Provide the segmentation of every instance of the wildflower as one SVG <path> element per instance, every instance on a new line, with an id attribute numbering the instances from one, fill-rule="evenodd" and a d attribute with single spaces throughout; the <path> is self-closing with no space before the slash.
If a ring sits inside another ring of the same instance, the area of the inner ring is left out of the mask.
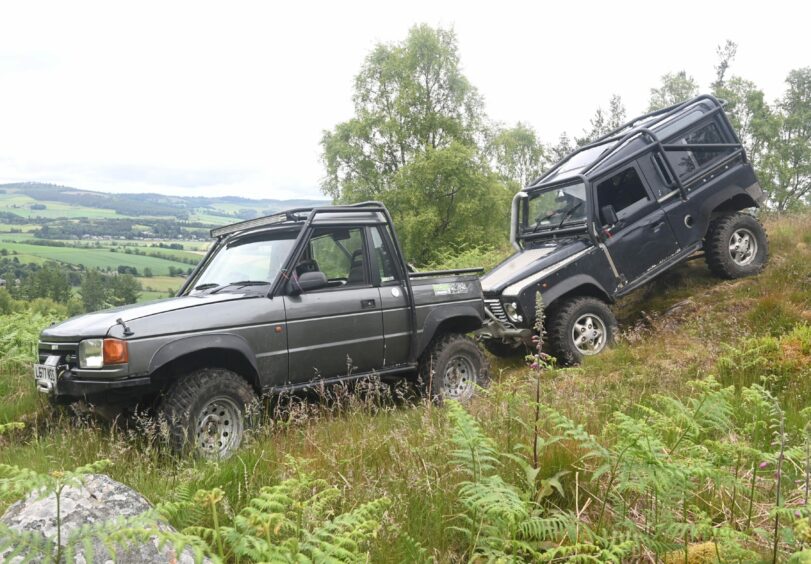
<path id="1" fill-rule="evenodd" d="M 763 469 L 767 467 L 769 463 L 768 461 L 763 461 L 759 464 L 759 468 L 762 469 Z"/>

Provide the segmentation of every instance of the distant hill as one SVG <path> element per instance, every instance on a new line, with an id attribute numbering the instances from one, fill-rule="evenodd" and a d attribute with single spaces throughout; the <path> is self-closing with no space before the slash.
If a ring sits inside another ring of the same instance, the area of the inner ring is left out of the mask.
<path id="1" fill-rule="evenodd" d="M 252 199 L 232 196 L 216 197 L 186 196 L 171 196 L 152 193 L 122 194 L 93 191 L 57 185 L 31 182 L 0 184 L 0 207 L 3 213 L 17 215 L 25 218 L 82 217 L 82 208 L 87 209 L 87 217 L 97 217 L 105 215 L 112 217 L 172 217 L 181 220 L 200 221 L 204 223 L 225 223 L 241 219 L 248 219 L 272 213 L 286 208 L 328 204 L 328 200 L 304 199 L 283 200 L 275 199 Z M 102 210 L 110 210 L 110 214 L 98 213 Z M 59 211 L 64 211 L 64 215 L 59 215 Z"/>

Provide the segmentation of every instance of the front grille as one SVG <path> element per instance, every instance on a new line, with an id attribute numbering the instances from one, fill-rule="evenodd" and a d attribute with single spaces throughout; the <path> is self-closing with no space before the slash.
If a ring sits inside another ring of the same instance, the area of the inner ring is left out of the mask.
<path id="1" fill-rule="evenodd" d="M 509 321 L 501 303 L 499 299 L 484 299 L 485 306 L 498 320 L 508 324 Z"/>
<path id="2" fill-rule="evenodd" d="M 43 364 L 48 357 L 57 355 L 61 357 L 61 362 L 73 366 L 78 363 L 78 343 L 61 343 L 38 342 L 38 362 Z"/>

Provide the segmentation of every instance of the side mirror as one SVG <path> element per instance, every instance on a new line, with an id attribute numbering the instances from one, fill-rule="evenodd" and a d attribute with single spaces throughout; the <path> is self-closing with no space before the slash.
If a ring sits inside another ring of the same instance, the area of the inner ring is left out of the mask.
<path id="1" fill-rule="evenodd" d="M 617 214 L 613 205 L 607 205 L 600 208 L 600 212 L 603 223 L 603 225 L 614 225 L 618 223 L 618 219 Z"/>
<path id="2" fill-rule="evenodd" d="M 319 289 L 326 287 L 329 284 L 326 276 L 322 271 L 314 271 L 312 272 L 306 272 L 299 275 L 297 283 L 291 280 L 289 283 L 289 293 L 292 295 L 298 295 L 302 293 Z"/>

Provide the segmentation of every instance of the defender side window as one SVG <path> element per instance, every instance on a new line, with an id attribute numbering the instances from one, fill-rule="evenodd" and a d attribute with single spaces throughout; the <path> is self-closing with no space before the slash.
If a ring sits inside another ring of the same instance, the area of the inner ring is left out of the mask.
<path id="1" fill-rule="evenodd" d="M 619 218 L 626 217 L 650 199 L 648 194 L 637 171 L 634 167 L 630 167 L 603 181 L 597 185 L 597 199 L 600 210 L 605 206 L 612 205 Z M 607 223 L 604 217 L 600 217 L 603 224 Z"/>
<path id="2" fill-rule="evenodd" d="M 690 176 L 724 156 L 729 154 L 735 149 L 729 148 L 715 149 L 670 150 L 666 153 L 679 178 L 684 178 Z M 717 123 L 713 121 L 704 125 L 673 142 L 673 144 L 697 145 L 706 144 L 726 143 L 728 142 Z"/>

